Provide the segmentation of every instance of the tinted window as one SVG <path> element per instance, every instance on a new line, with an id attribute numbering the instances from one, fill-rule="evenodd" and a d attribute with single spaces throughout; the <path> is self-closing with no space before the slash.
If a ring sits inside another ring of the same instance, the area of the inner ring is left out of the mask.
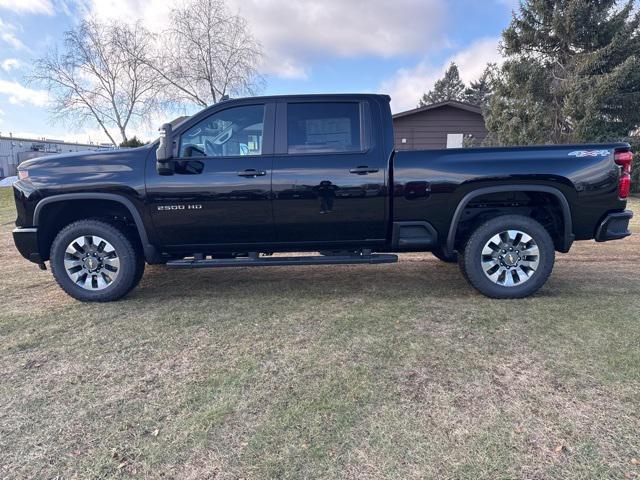
<path id="1" fill-rule="evenodd" d="M 362 150 L 360 111 L 360 103 L 297 103 L 288 105 L 288 152 L 292 154 L 304 153 L 350 152 Z"/>
<path id="2" fill-rule="evenodd" d="M 231 108 L 210 116 L 198 123 L 183 134 L 181 138 L 180 157 L 205 157 L 260 155 L 262 150 L 264 123 L 264 105 L 258 106 L 246 106 Z"/>

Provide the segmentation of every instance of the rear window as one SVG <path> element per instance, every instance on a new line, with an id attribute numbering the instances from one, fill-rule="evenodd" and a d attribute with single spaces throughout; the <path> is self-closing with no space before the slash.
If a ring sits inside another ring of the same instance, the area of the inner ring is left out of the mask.
<path id="1" fill-rule="evenodd" d="M 288 154 L 315 153 L 358 152 L 363 150 L 360 104 L 353 101 L 353 103 L 298 103 L 288 104 Z"/>

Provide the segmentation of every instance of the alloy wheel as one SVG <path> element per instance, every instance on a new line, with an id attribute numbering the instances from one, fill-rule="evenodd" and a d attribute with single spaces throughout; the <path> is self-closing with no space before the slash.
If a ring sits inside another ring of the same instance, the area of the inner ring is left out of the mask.
<path id="1" fill-rule="evenodd" d="M 116 249 L 106 240 L 96 235 L 86 235 L 77 238 L 70 243 L 66 249 L 64 259 L 64 265 L 66 273 L 73 282 L 84 289 L 92 291 L 103 290 L 112 284 L 118 276 L 120 268 L 120 261 Z"/>
<path id="2" fill-rule="evenodd" d="M 481 255 L 481 266 L 486 276 L 495 284 L 508 287 L 519 286 L 530 280 L 540 265 L 540 254 L 538 246 L 534 239 L 525 232 L 518 230 L 506 230 L 495 235 L 486 242 Z"/>

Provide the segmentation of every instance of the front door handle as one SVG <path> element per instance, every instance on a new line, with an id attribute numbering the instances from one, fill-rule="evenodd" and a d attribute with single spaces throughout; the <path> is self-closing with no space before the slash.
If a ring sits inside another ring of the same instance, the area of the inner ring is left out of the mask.
<path id="1" fill-rule="evenodd" d="M 362 175 L 366 175 L 372 173 L 378 173 L 379 169 L 374 168 L 370 168 L 367 166 L 358 166 L 358 167 L 351 169 L 350 168 L 350 173 L 353 174 Z"/>
<path id="2" fill-rule="evenodd" d="M 249 178 L 253 178 L 261 176 L 266 176 L 267 172 L 262 170 L 248 169 L 245 170 L 240 172 L 239 171 L 237 175 L 241 177 Z"/>

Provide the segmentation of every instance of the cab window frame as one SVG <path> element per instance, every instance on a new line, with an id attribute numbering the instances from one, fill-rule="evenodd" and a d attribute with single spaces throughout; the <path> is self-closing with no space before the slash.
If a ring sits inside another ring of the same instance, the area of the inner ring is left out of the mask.
<path id="1" fill-rule="evenodd" d="M 179 131 L 174 136 L 174 144 L 175 158 L 178 160 L 202 160 L 229 159 L 258 158 L 274 154 L 275 109 L 275 103 L 269 102 L 253 102 L 249 103 L 232 104 L 203 115 L 197 115 L 191 120 L 182 125 Z M 186 156 L 182 156 L 183 143 L 184 137 L 191 129 L 215 116 L 227 111 L 247 107 L 263 107 L 262 150 L 260 154 L 238 155 L 222 155 Z"/>
<path id="2" fill-rule="evenodd" d="M 275 145 L 277 155 L 296 156 L 316 156 L 339 155 L 361 155 L 366 154 L 373 148 L 372 125 L 372 109 L 369 101 L 356 99 L 329 99 L 321 100 L 302 99 L 298 100 L 291 100 L 279 102 L 277 108 L 276 120 L 277 126 Z M 290 152 L 289 147 L 289 105 L 307 105 L 309 104 L 325 105 L 330 104 L 349 104 L 358 106 L 360 150 L 326 150 Z"/>

